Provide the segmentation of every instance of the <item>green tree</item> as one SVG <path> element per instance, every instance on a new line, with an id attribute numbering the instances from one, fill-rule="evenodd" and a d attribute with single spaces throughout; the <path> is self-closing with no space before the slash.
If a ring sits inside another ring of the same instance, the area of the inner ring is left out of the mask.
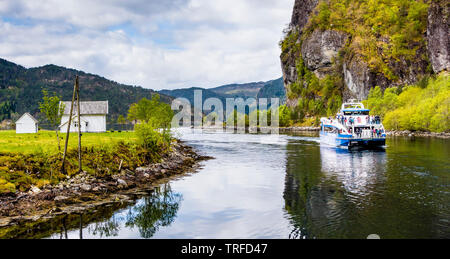
<path id="1" fill-rule="evenodd" d="M 160 96 L 157 94 L 153 95 L 151 101 L 146 98 L 141 99 L 138 103 L 131 105 L 128 112 L 128 120 L 138 122 L 142 125 L 135 125 L 136 133 L 141 140 L 148 145 L 148 141 L 147 140 L 151 139 L 150 143 L 154 143 L 154 139 L 157 137 L 152 131 L 156 132 L 157 134 L 161 134 L 162 138 L 168 143 L 170 142 L 171 138 L 170 132 L 172 119 L 174 115 L 170 105 L 167 104 L 160 101 Z"/>
<path id="2" fill-rule="evenodd" d="M 282 127 L 286 127 L 291 125 L 292 124 L 291 117 L 291 110 L 285 105 L 283 105 L 278 108 L 279 116 L 279 126 Z"/>
<path id="3" fill-rule="evenodd" d="M 131 104 L 130 108 L 129 108 L 127 117 L 128 121 L 133 122 L 136 124 L 138 119 L 137 111 L 138 107 L 138 104 L 136 103 L 132 104 Z"/>
<path id="4" fill-rule="evenodd" d="M 448 74 L 443 73 L 436 78 L 429 79 L 425 83 L 421 82 L 416 85 L 408 86 L 404 87 L 401 93 L 395 88 L 387 88 L 383 94 L 379 86 L 371 90 L 368 99 L 365 103 L 373 115 L 378 115 L 382 116 L 385 128 L 389 130 L 402 130 L 421 131 L 444 132 L 450 131 L 450 82 Z"/>
<path id="5" fill-rule="evenodd" d="M 59 133 L 59 126 L 61 123 L 61 119 L 63 115 L 65 107 L 64 103 L 61 102 L 61 98 L 58 96 L 49 96 L 49 95 L 48 91 L 44 90 L 43 91 L 43 101 L 39 103 L 39 107 L 42 114 L 43 113 L 48 121 L 52 127 L 54 127 L 56 134 L 58 146 L 58 150 L 61 151 Z"/>
<path id="6" fill-rule="evenodd" d="M 117 118 L 117 123 L 122 126 L 121 129 L 122 127 L 122 131 L 123 129 L 123 125 L 126 124 L 126 120 L 124 116 L 123 115 L 119 115 L 118 120 Z"/>
<path id="7" fill-rule="evenodd" d="M 137 104 L 132 104 L 129 109 L 128 114 L 128 120 L 133 121 L 138 121 L 142 122 L 149 123 L 155 128 L 169 128 L 174 114 L 169 104 L 164 103 L 160 101 L 160 96 L 157 94 L 153 95 L 151 101 L 146 98 L 141 99 Z"/>

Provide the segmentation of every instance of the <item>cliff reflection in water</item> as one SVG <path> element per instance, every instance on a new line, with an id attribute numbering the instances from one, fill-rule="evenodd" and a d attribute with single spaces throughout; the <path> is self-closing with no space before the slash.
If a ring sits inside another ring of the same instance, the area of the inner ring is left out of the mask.
<path id="1" fill-rule="evenodd" d="M 449 149 L 438 142 L 431 146 L 426 140 L 415 143 L 399 141 L 385 150 L 351 151 L 300 142 L 291 142 L 287 147 L 287 170 L 284 195 L 286 211 L 293 227 L 290 238 L 365 238 L 371 234 L 377 234 L 384 238 L 448 238 L 450 233 L 449 220 L 449 210 L 448 178 L 445 174 L 448 167 L 445 157 Z M 427 156 L 432 152 L 437 164 L 431 164 Z M 435 148 L 442 148 L 440 152 Z M 408 150 L 406 157 L 404 151 Z"/>

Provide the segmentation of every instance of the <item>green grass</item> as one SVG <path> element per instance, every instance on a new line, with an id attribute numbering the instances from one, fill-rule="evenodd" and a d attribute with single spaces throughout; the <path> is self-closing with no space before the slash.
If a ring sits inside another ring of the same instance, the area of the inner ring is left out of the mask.
<path id="1" fill-rule="evenodd" d="M 58 152 L 58 148 L 56 134 L 54 131 L 40 131 L 36 134 L 16 134 L 15 131 L 0 131 L 0 153 L 29 154 L 55 154 Z M 134 132 L 110 132 L 106 133 L 83 133 L 82 138 L 82 147 L 97 147 L 102 146 L 104 147 L 111 146 L 120 142 L 129 143 L 136 142 L 136 137 Z M 69 139 L 69 149 L 77 148 L 78 144 L 78 133 L 71 133 Z M 60 134 L 61 148 L 63 151 L 64 147 L 66 134 Z"/>
<path id="2" fill-rule="evenodd" d="M 48 131 L 41 131 L 37 134 L 17 134 L 13 131 L 0 131 L 0 194 L 13 193 L 18 190 L 27 191 L 33 185 L 40 188 L 48 184 L 56 184 L 67 176 L 72 176 L 78 174 L 78 138 L 77 133 L 70 134 L 65 172 L 61 172 L 62 160 L 62 153 L 58 152 L 56 133 Z M 136 167 L 157 162 L 163 154 L 169 151 L 168 145 L 161 143 L 149 149 L 139 144 L 135 132 L 111 132 L 107 133 L 84 133 L 82 137 L 82 156 L 83 170 L 92 175 L 100 177 L 119 173 L 119 164 L 123 170 L 127 169 L 133 171 Z M 61 141 L 61 148 L 64 148 L 64 141 Z M 67 134 L 61 134 L 64 138 Z"/>

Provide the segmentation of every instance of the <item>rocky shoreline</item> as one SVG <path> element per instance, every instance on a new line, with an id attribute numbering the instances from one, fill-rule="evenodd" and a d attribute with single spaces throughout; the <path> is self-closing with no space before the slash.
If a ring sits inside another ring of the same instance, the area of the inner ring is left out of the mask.
<path id="1" fill-rule="evenodd" d="M 199 167 L 199 162 L 205 160 L 211 159 L 211 157 L 202 156 L 198 154 L 190 147 L 177 140 L 171 147 L 172 151 L 163 157 L 160 163 L 150 165 L 143 167 L 137 168 L 134 172 L 129 170 L 122 170 L 120 174 L 109 176 L 106 178 L 98 178 L 83 172 L 54 186 L 46 186 L 42 190 L 36 187 L 31 188 L 27 193 L 19 192 L 0 197 L 0 230 L 3 228 L 17 225 L 24 222 L 35 222 L 39 220 L 49 220 L 57 216 L 68 215 L 75 213 L 82 213 L 83 211 L 107 204 L 121 202 L 127 202 L 145 192 L 151 190 L 159 183 L 163 180 L 193 172 Z"/>
<path id="2" fill-rule="evenodd" d="M 450 133 L 443 132 L 441 133 L 431 132 L 411 131 L 405 130 L 407 131 L 388 131 L 386 132 L 387 136 L 398 137 L 423 137 L 440 138 L 449 139 L 450 137 Z M 320 127 L 291 127 L 287 128 L 280 128 L 280 133 L 286 133 L 307 132 L 318 132 L 320 131 Z"/>
<path id="3" fill-rule="evenodd" d="M 280 133 L 289 133 L 306 132 L 318 132 L 320 131 L 320 127 L 316 127 L 310 126 L 312 127 L 294 127 L 280 128 Z"/>
<path id="4" fill-rule="evenodd" d="M 270 132 L 275 128 L 267 127 L 261 127 L 257 126 L 259 127 L 202 127 L 202 129 L 207 130 L 223 130 L 236 131 L 255 132 Z M 320 127 L 316 127 L 310 126 L 312 127 L 279 127 L 278 129 L 280 133 L 286 133 L 305 132 L 318 132 L 320 131 Z"/>
<path id="5" fill-rule="evenodd" d="M 411 131 L 408 130 L 404 131 L 386 131 L 387 136 L 398 137 L 402 136 L 403 137 L 428 137 L 437 138 L 450 139 L 450 133 L 446 132 L 439 133 L 433 132 Z M 280 133 L 315 133 L 320 132 L 320 127 L 309 126 L 311 127 L 280 127 L 279 130 Z M 259 127 L 257 128 L 252 128 L 253 132 L 265 130 L 266 132 L 270 132 L 271 127 Z M 216 127 L 205 127 L 202 129 L 221 129 L 225 130 L 228 128 Z M 235 127 L 234 130 L 244 130 L 248 131 L 250 128 L 243 128 Z"/>
<path id="6" fill-rule="evenodd" d="M 388 134 L 386 135 L 395 137 L 399 136 L 414 137 L 425 137 L 438 138 L 449 139 L 450 137 L 450 133 L 444 133 L 446 132 L 441 133 L 429 132 L 419 132 L 421 131 L 416 132 L 408 131 L 390 131 L 386 133 Z"/>

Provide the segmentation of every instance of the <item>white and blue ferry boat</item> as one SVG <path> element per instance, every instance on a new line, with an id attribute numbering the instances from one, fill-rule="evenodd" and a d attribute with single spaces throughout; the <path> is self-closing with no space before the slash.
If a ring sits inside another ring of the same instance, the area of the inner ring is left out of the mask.
<path id="1" fill-rule="evenodd" d="M 381 147 L 386 145 L 386 132 L 379 116 L 370 116 L 370 110 L 365 108 L 362 103 L 354 102 L 343 103 L 340 113 L 337 114 L 335 118 L 321 118 L 321 127 L 320 138 L 322 143 L 334 146 L 351 148 L 354 147 Z"/>

